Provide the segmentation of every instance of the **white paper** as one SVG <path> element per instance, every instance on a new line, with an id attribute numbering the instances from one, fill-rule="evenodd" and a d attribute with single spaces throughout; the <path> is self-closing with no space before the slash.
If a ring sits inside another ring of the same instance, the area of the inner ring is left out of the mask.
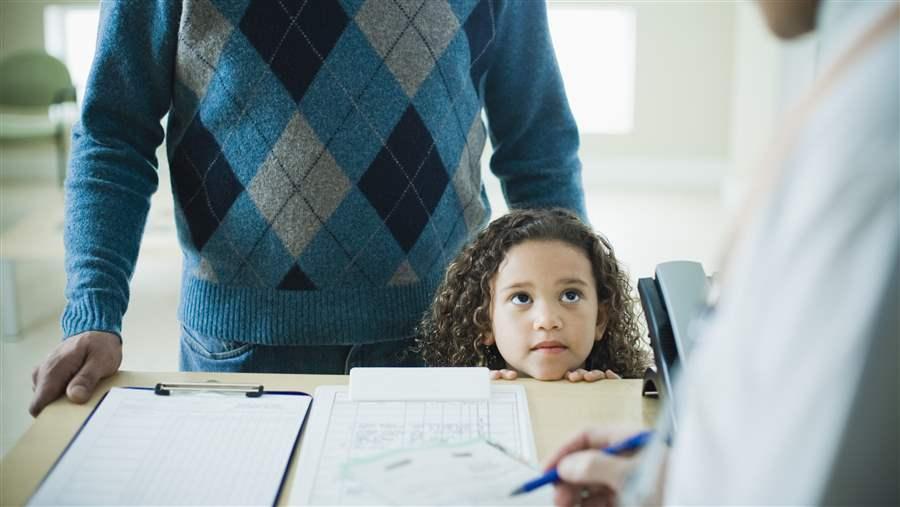
<path id="1" fill-rule="evenodd" d="M 258 398 L 250 398 L 240 394 L 174 392 L 169 396 L 157 396 L 152 390 L 112 388 L 28 503 L 35 505 L 163 505 L 169 504 L 246 505 L 273 505 L 311 399 L 307 396 L 266 394 Z"/>
<path id="2" fill-rule="evenodd" d="M 391 505 L 551 505 L 553 487 L 543 487 L 529 493 L 512 497 L 510 493 L 527 482 L 540 476 L 543 472 L 480 438 L 464 443 L 435 445 L 385 453 L 377 457 L 350 462 L 344 469 L 345 476 L 358 482 L 368 492 L 377 495 L 382 502 Z"/>
<path id="3" fill-rule="evenodd" d="M 369 505 L 383 503 L 379 498 L 366 492 L 357 482 L 343 479 L 342 468 L 348 461 L 371 456 L 391 450 L 408 448 L 436 442 L 451 443 L 468 441 L 478 437 L 490 439 L 528 462 L 536 462 L 536 455 L 524 387 L 514 385 L 502 386 L 492 385 L 490 400 L 464 401 L 417 401 L 409 400 L 354 402 L 350 400 L 347 386 L 323 386 L 316 389 L 315 400 L 305 434 L 292 491 L 289 498 L 291 502 L 318 505 Z"/>
<path id="4" fill-rule="evenodd" d="M 488 368 L 474 367 L 408 368 L 354 368 L 350 370 L 349 389 L 350 400 L 356 401 L 413 400 L 426 401 L 455 400 L 487 400 L 490 396 L 490 372 Z"/>

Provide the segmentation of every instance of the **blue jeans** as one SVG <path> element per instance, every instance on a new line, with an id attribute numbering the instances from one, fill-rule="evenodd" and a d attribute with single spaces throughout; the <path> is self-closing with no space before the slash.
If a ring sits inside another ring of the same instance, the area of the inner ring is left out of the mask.
<path id="1" fill-rule="evenodd" d="M 411 350 L 415 337 L 374 343 L 354 345 L 288 346 L 271 346 L 221 340 L 204 336 L 182 325 L 180 344 L 180 370 L 186 371 L 327 374 L 347 374 L 352 367 L 424 366 L 424 361 Z"/>

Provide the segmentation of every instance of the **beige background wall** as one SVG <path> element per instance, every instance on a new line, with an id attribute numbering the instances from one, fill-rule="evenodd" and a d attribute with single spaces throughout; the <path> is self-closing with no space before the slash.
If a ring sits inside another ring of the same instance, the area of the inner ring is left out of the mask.
<path id="1" fill-rule="evenodd" d="M 734 47 L 734 20 L 735 8 L 733 2 L 712 2 L 683 3 L 667 6 L 652 2 L 618 2 L 614 5 L 634 7 L 636 15 L 636 68 L 635 119 L 633 132 L 626 135 L 595 135 L 585 139 L 592 149 L 608 158 L 635 156 L 651 158 L 723 158 L 728 156 Z"/>
<path id="2" fill-rule="evenodd" d="M 43 8 L 54 3 L 46 0 L 1 0 L 0 5 L 0 59 L 11 53 L 25 49 L 42 49 L 44 44 L 43 39 Z"/>

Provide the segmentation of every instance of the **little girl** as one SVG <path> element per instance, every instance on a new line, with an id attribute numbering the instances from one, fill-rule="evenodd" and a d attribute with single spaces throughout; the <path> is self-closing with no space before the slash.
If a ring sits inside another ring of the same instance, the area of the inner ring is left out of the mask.
<path id="1" fill-rule="evenodd" d="M 572 381 L 641 376 L 647 363 L 647 350 L 642 347 L 627 275 L 619 266 L 609 242 L 566 210 L 515 210 L 493 222 L 463 249 L 447 270 L 431 309 L 420 324 L 418 349 L 429 366 L 485 366 L 491 369 L 493 378 L 514 379 L 519 373 L 542 380 L 568 379 Z"/>

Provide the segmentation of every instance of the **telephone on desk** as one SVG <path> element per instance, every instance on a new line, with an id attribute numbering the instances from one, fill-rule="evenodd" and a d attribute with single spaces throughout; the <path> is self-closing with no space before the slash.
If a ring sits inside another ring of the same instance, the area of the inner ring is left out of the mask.
<path id="1" fill-rule="evenodd" d="M 688 365 L 694 338 L 690 331 L 691 322 L 706 309 L 709 279 L 700 263 L 689 261 L 673 261 L 657 265 L 654 278 L 642 278 L 638 280 L 638 291 L 647 323 L 650 340 L 654 355 L 655 368 L 648 368 L 644 376 L 643 395 L 655 395 L 668 400 L 666 404 L 674 429 L 675 419 L 675 404 L 673 400 L 673 376 L 677 370 Z"/>

